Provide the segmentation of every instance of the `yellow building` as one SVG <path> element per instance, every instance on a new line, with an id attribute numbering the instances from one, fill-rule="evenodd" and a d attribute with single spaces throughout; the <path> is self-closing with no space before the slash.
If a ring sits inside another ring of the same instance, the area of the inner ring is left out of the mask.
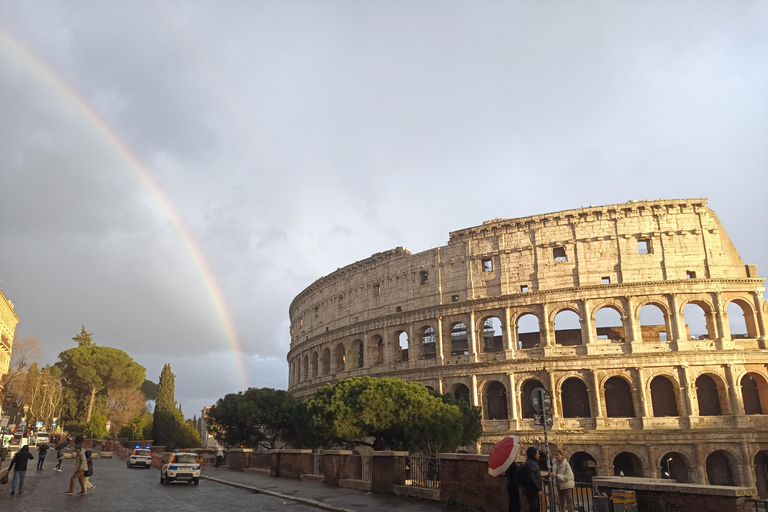
<path id="1" fill-rule="evenodd" d="M 15 312 L 13 303 L 5 297 L 1 290 L 0 292 L 0 393 L 3 389 L 2 384 L 3 378 L 8 371 L 12 352 L 15 328 L 19 321 L 19 318 Z"/>

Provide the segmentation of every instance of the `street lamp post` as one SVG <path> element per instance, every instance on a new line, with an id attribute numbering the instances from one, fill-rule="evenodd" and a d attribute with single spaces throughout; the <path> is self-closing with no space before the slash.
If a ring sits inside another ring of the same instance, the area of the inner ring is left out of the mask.
<path id="1" fill-rule="evenodd" d="M 674 458 L 670 457 L 668 458 L 666 458 L 667 471 L 667 475 L 668 479 L 671 479 L 671 475 L 669 463 Z"/>

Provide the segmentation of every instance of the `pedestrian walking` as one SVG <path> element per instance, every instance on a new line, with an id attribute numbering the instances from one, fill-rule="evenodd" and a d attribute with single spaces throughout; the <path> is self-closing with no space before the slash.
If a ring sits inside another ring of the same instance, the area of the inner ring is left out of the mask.
<path id="1" fill-rule="evenodd" d="M 557 486 L 558 500 L 561 512 L 574 512 L 573 497 L 573 489 L 575 485 L 574 475 L 569 463 L 564 457 L 562 450 L 555 450 L 555 457 L 554 472 Z"/>
<path id="2" fill-rule="evenodd" d="M 84 478 L 86 489 L 86 491 L 91 491 L 95 490 L 95 485 L 90 483 L 90 478 L 93 474 L 93 463 L 91 459 L 92 454 L 91 450 L 85 450 L 85 454 L 87 466 L 86 472 L 85 470 L 84 474 Z"/>
<path id="3" fill-rule="evenodd" d="M 222 462 L 224 457 L 224 453 L 221 447 L 218 447 L 218 449 L 216 455 L 216 459 L 215 468 L 219 468 Z"/>
<path id="4" fill-rule="evenodd" d="M 64 458 L 64 451 L 63 449 L 59 449 L 56 454 L 57 460 L 57 465 L 53 469 L 59 472 L 62 472 L 61 468 L 61 464 Z"/>
<path id="5" fill-rule="evenodd" d="M 0 442 L 0 467 L 2 467 L 2 465 L 5 461 L 8 455 L 8 451 L 7 449 L 4 441 Z"/>
<path id="6" fill-rule="evenodd" d="M 531 512 L 538 512 L 540 509 L 540 503 L 539 494 L 542 487 L 540 468 L 538 462 L 540 455 L 539 451 L 534 447 L 529 447 L 526 452 L 527 458 L 521 469 L 520 483 L 526 496 L 529 506 Z"/>
<path id="7" fill-rule="evenodd" d="M 14 470 L 12 484 L 11 495 L 15 494 L 17 487 L 19 494 L 22 494 L 28 461 L 34 459 L 33 455 L 29 452 L 29 445 L 24 445 L 11 461 L 8 471 Z"/>
<path id="8" fill-rule="evenodd" d="M 87 494 L 84 479 L 84 473 L 87 468 L 87 462 L 84 451 L 81 445 L 75 445 L 75 465 L 74 472 L 71 478 L 69 489 L 64 494 L 72 495 L 74 492 L 74 487 L 76 479 L 79 482 L 81 490 L 78 494 L 83 495 Z"/>
<path id="9" fill-rule="evenodd" d="M 505 473 L 506 479 L 506 484 L 509 502 L 509 512 L 520 512 L 521 506 L 519 492 L 520 483 L 519 481 L 520 477 L 521 463 L 513 462 Z"/>
<path id="10" fill-rule="evenodd" d="M 38 455 L 37 470 L 43 470 L 43 464 L 46 457 L 48 451 L 50 447 L 47 443 L 43 442 L 43 444 L 38 447 Z"/>

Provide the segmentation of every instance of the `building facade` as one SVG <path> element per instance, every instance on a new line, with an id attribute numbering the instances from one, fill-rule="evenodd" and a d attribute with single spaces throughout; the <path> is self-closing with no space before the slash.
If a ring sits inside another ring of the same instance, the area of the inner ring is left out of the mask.
<path id="1" fill-rule="evenodd" d="M 320 278 L 296 297 L 290 307 L 289 391 L 308 397 L 319 387 L 342 378 L 361 375 L 392 376 L 420 382 L 443 393 L 452 392 L 482 409 L 484 432 L 476 449 L 486 453 L 503 436 L 515 432 L 527 443 L 543 445 L 543 427 L 536 425 L 530 397 L 534 388 L 543 387 L 554 397 L 550 443 L 564 450 L 580 480 L 600 473 L 673 478 L 685 482 L 756 486 L 762 495 L 768 495 L 768 358 L 765 350 L 768 306 L 763 298 L 764 282 L 754 265 L 745 265 L 706 199 L 641 201 L 571 210 L 516 219 L 498 219 L 451 233 L 447 245 L 413 255 L 403 247 L 379 253 Z"/>
<path id="2" fill-rule="evenodd" d="M 8 372 L 12 353 L 13 343 L 16 325 L 18 324 L 19 318 L 15 312 L 13 303 L 5 297 L 2 291 L 0 291 L 0 396 L 5 396 L 3 387 L 4 377 Z M 0 401 L 0 419 L 4 413 L 3 409 L 4 404 Z"/>

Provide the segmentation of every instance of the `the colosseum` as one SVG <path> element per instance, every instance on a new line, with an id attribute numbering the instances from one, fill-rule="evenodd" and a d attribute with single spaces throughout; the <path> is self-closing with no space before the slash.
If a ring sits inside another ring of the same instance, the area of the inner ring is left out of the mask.
<path id="1" fill-rule="evenodd" d="M 290 306 L 292 344 L 288 355 L 290 392 L 307 397 L 326 382 L 357 375 L 394 376 L 422 383 L 441 392 L 451 392 L 482 408 L 484 432 L 477 449 L 485 452 L 504 435 L 517 432 L 528 443 L 543 443 L 542 427 L 534 425 L 531 390 L 541 385 L 553 395 L 553 423 L 549 441 L 564 450 L 580 480 L 596 473 L 671 477 L 683 482 L 756 486 L 762 497 L 768 496 L 768 360 L 765 350 L 768 306 L 763 299 L 764 282 L 753 265 L 745 265 L 706 199 L 640 201 L 571 210 L 516 219 L 497 219 L 451 233 L 447 245 L 415 254 L 402 247 L 379 253 L 322 277 L 298 295 Z"/>

